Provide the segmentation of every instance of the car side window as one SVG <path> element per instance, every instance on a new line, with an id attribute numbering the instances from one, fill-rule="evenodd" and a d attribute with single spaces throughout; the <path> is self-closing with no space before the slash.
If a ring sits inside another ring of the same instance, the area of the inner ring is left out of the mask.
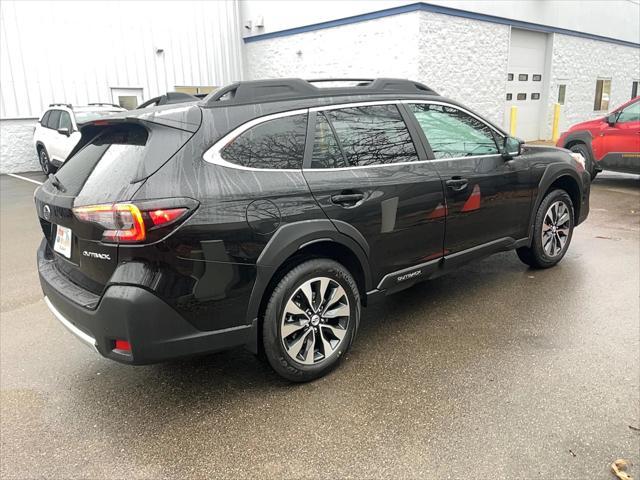
<path id="1" fill-rule="evenodd" d="M 303 160 L 305 144 L 307 123 L 307 114 L 300 114 L 266 121 L 251 128 L 237 137 L 229 144 L 221 150 L 220 154 L 223 159 L 231 163 L 250 168 L 273 169 L 301 169 Z"/>
<path id="2" fill-rule="evenodd" d="M 364 166 L 410 162 L 418 159 L 416 150 L 408 130 L 396 105 L 373 105 L 324 111 L 326 118 L 331 124 L 337 136 L 338 145 L 344 156 L 346 166 Z"/>
<path id="3" fill-rule="evenodd" d="M 312 159 L 311 164 L 311 168 L 337 168 L 346 166 L 345 160 L 331 127 L 325 115 L 321 112 L 318 112 L 316 119 L 315 133 Z"/>
<path id="4" fill-rule="evenodd" d="M 636 121 L 640 121 L 640 100 L 623 109 L 618 116 L 617 123 L 623 123 Z"/>
<path id="5" fill-rule="evenodd" d="M 69 113 L 65 111 L 61 111 L 60 117 L 59 124 L 58 128 L 67 128 L 70 132 L 72 128 L 71 119 Z"/>
<path id="6" fill-rule="evenodd" d="M 59 110 L 52 110 L 49 116 L 47 123 L 47 127 L 51 129 L 58 129 L 61 111 Z"/>
<path id="7" fill-rule="evenodd" d="M 50 111 L 46 111 L 44 115 L 42 117 L 40 123 L 43 127 L 47 127 L 48 118 L 49 118 L 51 111 L 49 110 Z"/>
<path id="8" fill-rule="evenodd" d="M 499 152 L 494 136 L 490 128 L 486 124 L 466 113 L 454 107 L 436 104 L 411 104 L 410 108 L 424 132 L 436 159 L 442 159 L 481 155 L 498 154 Z"/>

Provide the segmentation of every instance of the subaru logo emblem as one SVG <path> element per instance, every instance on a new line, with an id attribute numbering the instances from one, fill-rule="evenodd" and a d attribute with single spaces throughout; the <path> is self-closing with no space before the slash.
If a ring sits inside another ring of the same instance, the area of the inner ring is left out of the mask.
<path id="1" fill-rule="evenodd" d="M 46 204 L 43 208 L 43 215 L 45 219 L 45 220 L 49 221 L 51 217 L 51 211 L 49 206 L 47 205 Z"/>

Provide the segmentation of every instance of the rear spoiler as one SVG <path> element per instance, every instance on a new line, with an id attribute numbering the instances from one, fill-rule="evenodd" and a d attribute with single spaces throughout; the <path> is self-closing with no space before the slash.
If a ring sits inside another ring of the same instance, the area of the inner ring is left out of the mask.
<path id="1" fill-rule="evenodd" d="M 103 129 L 109 126 L 130 123 L 145 125 L 149 128 L 154 124 L 177 129 L 194 134 L 199 129 L 202 119 L 202 113 L 199 107 L 195 105 L 178 107 L 169 105 L 166 106 L 133 111 L 127 111 L 106 117 L 93 120 L 79 126 L 79 130 L 81 134 L 80 140 L 72 150 L 67 158 L 70 158 L 92 140 Z"/>

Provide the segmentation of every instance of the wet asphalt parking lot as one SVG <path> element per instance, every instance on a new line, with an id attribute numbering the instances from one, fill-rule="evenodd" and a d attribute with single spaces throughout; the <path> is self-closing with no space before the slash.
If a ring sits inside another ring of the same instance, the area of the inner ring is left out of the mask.
<path id="1" fill-rule="evenodd" d="M 453 274 L 418 285 L 364 311 L 360 332 L 345 362 L 329 376 L 309 384 L 293 385 L 280 379 L 264 363 L 242 349 L 194 359 L 146 367 L 124 366 L 96 356 L 59 325 L 43 302 L 35 265 L 35 252 L 42 236 L 31 201 L 36 184 L 4 175 L 0 179 L 0 280 L 1 302 L 0 339 L 0 473 L 2 478 L 457 478 L 586 479 L 613 478 L 608 467 L 617 457 L 632 461 L 631 475 L 640 476 L 640 177 L 605 173 L 593 183 L 590 218 L 575 231 L 569 252 L 558 267 L 540 272 L 525 268 L 511 251 L 473 263 Z"/>

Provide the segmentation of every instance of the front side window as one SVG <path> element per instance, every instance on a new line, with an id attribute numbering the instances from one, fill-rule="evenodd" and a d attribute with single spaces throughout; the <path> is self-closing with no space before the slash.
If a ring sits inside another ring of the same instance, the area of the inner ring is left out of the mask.
<path id="1" fill-rule="evenodd" d="M 389 164 L 410 162 L 418 159 L 415 147 L 407 128 L 396 105 L 374 105 L 331 110 L 324 112 L 325 119 L 330 123 L 337 138 L 337 146 L 346 166 L 351 167 Z M 318 115 L 320 120 L 316 135 L 316 143 L 314 147 L 314 164 L 320 168 L 324 165 L 341 164 L 335 158 L 338 153 L 329 140 L 321 145 L 322 137 L 318 138 L 318 132 L 323 126 L 322 115 Z"/>
<path id="2" fill-rule="evenodd" d="M 629 122 L 640 121 L 640 100 L 623 109 L 618 116 L 617 123 L 624 123 Z"/>
<path id="3" fill-rule="evenodd" d="M 57 128 L 67 128 L 70 132 L 72 128 L 71 124 L 71 120 L 70 116 L 68 112 L 62 111 L 60 115 L 59 127 Z"/>
<path id="4" fill-rule="evenodd" d="M 594 104 L 594 111 L 605 111 L 609 109 L 609 105 L 611 85 L 611 79 L 598 79 L 596 83 L 596 88 Z"/>
<path id="5" fill-rule="evenodd" d="M 307 123 L 307 114 L 300 114 L 266 121 L 251 128 L 240 135 L 229 144 L 221 150 L 220 154 L 223 159 L 234 164 L 250 168 L 273 169 L 301 169 L 304 153 Z"/>
<path id="6" fill-rule="evenodd" d="M 499 154 L 499 151 L 490 127 L 468 114 L 454 107 L 435 104 L 411 104 L 410 109 L 415 115 L 427 138 L 436 159 L 442 159 L 481 155 Z"/>
<path id="7" fill-rule="evenodd" d="M 48 118 L 47 123 L 47 128 L 54 129 L 58 129 L 61 111 L 59 110 L 52 110 Z"/>

